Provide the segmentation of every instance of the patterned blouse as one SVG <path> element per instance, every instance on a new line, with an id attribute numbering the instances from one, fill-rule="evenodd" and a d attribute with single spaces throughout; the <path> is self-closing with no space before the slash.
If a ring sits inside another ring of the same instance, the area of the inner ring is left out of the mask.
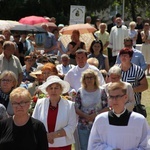
<path id="1" fill-rule="evenodd" d="M 107 96 L 104 89 L 100 88 L 99 87 L 96 91 L 92 92 L 87 92 L 85 89 L 81 88 L 80 88 L 77 93 L 75 100 L 75 107 L 79 109 L 83 112 L 90 115 L 90 114 L 97 113 L 104 108 L 108 106 Z M 93 122 L 87 122 L 85 118 L 79 116 L 78 127 L 79 125 L 80 129 L 85 129 L 90 130 L 92 126 Z"/>

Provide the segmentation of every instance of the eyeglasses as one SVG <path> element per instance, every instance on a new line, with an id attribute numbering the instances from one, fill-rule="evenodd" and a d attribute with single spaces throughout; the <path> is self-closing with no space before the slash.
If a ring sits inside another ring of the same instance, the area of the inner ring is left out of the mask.
<path id="1" fill-rule="evenodd" d="M 91 80 L 95 78 L 92 76 L 88 76 L 90 77 L 85 77 L 86 80 Z"/>
<path id="2" fill-rule="evenodd" d="M 122 94 L 124 95 L 118 95 L 114 96 L 110 95 L 108 97 L 109 99 L 114 100 L 114 99 L 117 100 L 127 94 Z"/>
<path id="3" fill-rule="evenodd" d="M 12 80 L 8 79 L 2 79 L 1 82 L 12 82 Z"/>
<path id="4" fill-rule="evenodd" d="M 23 101 L 19 103 L 15 102 L 14 102 L 11 104 L 15 107 L 19 107 L 17 106 L 24 107 L 28 102 L 29 104 L 29 101 L 25 101 L 27 102 Z"/>

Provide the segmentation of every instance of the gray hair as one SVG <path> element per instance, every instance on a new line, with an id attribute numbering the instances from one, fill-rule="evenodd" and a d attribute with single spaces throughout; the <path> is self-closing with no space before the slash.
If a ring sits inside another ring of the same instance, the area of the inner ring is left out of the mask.
<path id="1" fill-rule="evenodd" d="M 14 88 L 16 88 L 18 83 L 16 75 L 14 72 L 7 70 L 5 70 L 5 72 L 4 70 L 0 76 L 0 82 L 1 84 L 1 80 L 6 76 L 8 76 L 12 78 L 14 85 L 13 89 Z"/>
<path id="2" fill-rule="evenodd" d="M 62 58 L 66 58 L 70 59 L 70 57 L 66 54 L 62 54 L 61 56 L 61 60 Z"/>
<path id="3" fill-rule="evenodd" d="M 108 72 L 108 75 L 113 74 L 120 76 L 121 76 L 121 68 L 119 66 L 115 65 L 111 67 Z"/>

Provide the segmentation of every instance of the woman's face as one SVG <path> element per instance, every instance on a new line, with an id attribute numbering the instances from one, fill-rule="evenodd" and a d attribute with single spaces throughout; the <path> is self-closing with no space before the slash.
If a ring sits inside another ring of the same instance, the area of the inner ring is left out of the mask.
<path id="1" fill-rule="evenodd" d="M 79 35 L 77 33 L 73 33 L 72 36 L 72 40 L 74 41 L 78 41 L 79 39 Z"/>
<path id="2" fill-rule="evenodd" d="M 146 23 L 145 25 L 144 23 L 144 28 L 145 30 L 149 30 L 150 27 L 148 23 Z"/>
<path id="3" fill-rule="evenodd" d="M 129 54 L 122 54 L 121 53 L 120 58 L 121 63 L 129 63 L 131 60 L 131 56 L 130 58 Z"/>
<path id="4" fill-rule="evenodd" d="M 58 83 L 54 83 L 50 85 L 46 88 L 46 92 L 47 90 L 49 97 L 50 95 L 50 99 L 59 99 L 61 94 L 62 94 L 62 88 L 60 84 Z"/>
<path id="5" fill-rule="evenodd" d="M 11 76 L 7 75 L 8 76 L 4 76 L 1 80 L 0 85 L 1 83 L 1 90 L 5 93 L 9 93 L 15 85 L 13 78 Z"/>
<path id="6" fill-rule="evenodd" d="M 14 97 L 11 101 L 14 113 L 15 116 L 17 116 L 21 117 L 28 114 L 28 110 L 30 105 L 30 101 L 25 98 L 24 96 L 19 96 L 21 97 L 15 97 L 17 98 Z"/>
<path id="7" fill-rule="evenodd" d="M 25 65 L 31 67 L 33 63 L 33 59 L 28 59 L 25 61 Z"/>
<path id="8" fill-rule="evenodd" d="M 135 29 L 135 25 L 133 24 L 131 25 L 130 26 L 131 29 Z"/>
<path id="9" fill-rule="evenodd" d="M 93 48 L 94 53 L 96 53 L 100 52 L 101 48 L 101 45 L 99 43 L 95 43 L 92 48 Z"/>
<path id="10" fill-rule="evenodd" d="M 46 81 L 47 78 L 52 75 L 58 75 L 54 72 L 53 72 L 49 69 L 44 69 L 46 70 L 42 71 L 44 81 Z"/>
<path id="11" fill-rule="evenodd" d="M 92 87 L 93 86 L 94 88 L 95 82 L 95 76 L 91 74 L 86 74 L 84 77 L 86 87 Z"/>

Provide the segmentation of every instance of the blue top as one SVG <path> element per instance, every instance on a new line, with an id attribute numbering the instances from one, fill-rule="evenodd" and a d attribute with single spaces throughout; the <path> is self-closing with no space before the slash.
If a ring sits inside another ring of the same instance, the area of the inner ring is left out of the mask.
<path id="1" fill-rule="evenodd" d="M 46 35 L 45 33 L 46 38 L 45 36 L 44 48 L 47 49 L 51 48 L 52 46 L 56 46 L 57 45 L 56 40 L 54 34 L 53 34 L 49 32 L 48 31 Z M 50 51 L 49 54 L 53 54 L 53 51 Z"/>
<path id="2" fill-rule="evenodd" d="M 142 53 L 140 53 L 142 52 L 136 49 L 132 48 L 133 52 L 134 52 L 131 60 L 131 63 L 133 63 L 139 66 L 145 71 L 147 69 L 147 65 L 145 61 L 145 59 Z M 116 64 L 120 64 L 121 62 L 119 56 L 119 54 L 117 55 Z"/>
<path id="3" fill-rule="evenodd" d="M 88 58 L 94 57 L 95 58 L 99 61 L 99 63 L 98 69 L 102 70 L 100 69 L 106 69 L 105 62 L 105 60 L 107 56 L 103 54 L 100 53 L 98 56 L 95 56 L 95 55 L 91 53 L 91 54 L 88 55 Z"/>
<path id="4" fill-rule="evenodd" d="M 23 81 L 22 79 L 23 82 L 27 81 L 34 82 L 35 80 L 36 79 L 31 76 L 30 75 L 31 72 L 35 70 L 35 68 L 33 67 L 31 67 L 29 72 L 27 72 L 26 67 L 24 64 L 23 69 Z"/>

